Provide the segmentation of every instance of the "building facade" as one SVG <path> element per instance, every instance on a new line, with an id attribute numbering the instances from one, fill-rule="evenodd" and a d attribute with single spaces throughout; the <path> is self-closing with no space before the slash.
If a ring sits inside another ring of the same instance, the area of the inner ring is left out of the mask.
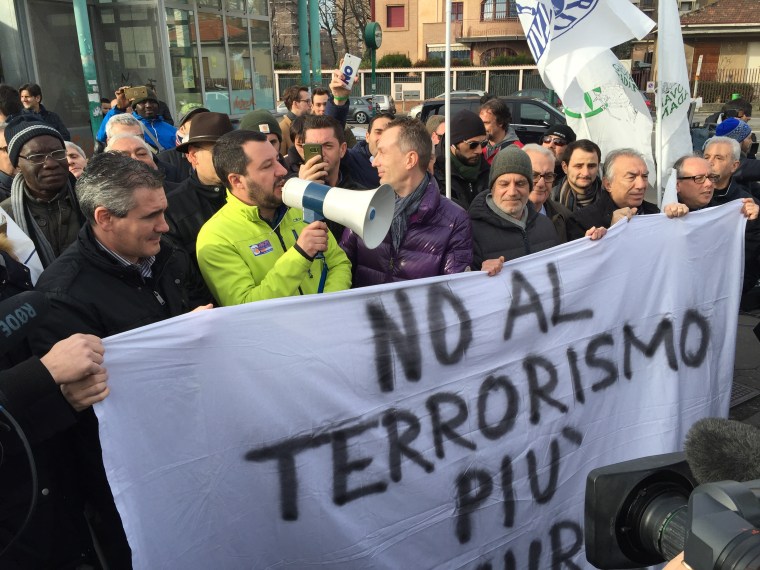
<path id="1" fill-rule="evenodd" d="M 502 55 L 511 56 L 530 53 L 517 14 L 517 0 L 463 0 L 452 2 L 451 23 L 451 40 L 452 58 L 470 60 L 476 65 L 487 65 L 495 57 Z M 374 4 L 374 19 L 383 26 L 383 42 L 377 57 L 390 53 L 403 53 L 413 61 L 435 58 L 443 60 L 445 54 L 446 36 L 446 0 L 376 0 Z"/>
<path id="2" fill-rule="evenodd" d="M 202 104 L 211 110 L 239 116 L 255 108 L 274 109 L 273 68 L 269 17 L 267 0 L 152 0 L 113 2 L 90 0 L 87 5 L 99 97 L 113 98 L 115 89 L 124 85 L 152 85 L 175 117 L 194 104 Z M 43 104 L 61 116 L 73 135 L 86 149 L 91 137 L 89 123 L 88 98 L 78 41 L 78 32 L 72 0 L 0 0 L 0 81 L 16 86 L 29 82 L 39 83 L 43 92 Z"/>

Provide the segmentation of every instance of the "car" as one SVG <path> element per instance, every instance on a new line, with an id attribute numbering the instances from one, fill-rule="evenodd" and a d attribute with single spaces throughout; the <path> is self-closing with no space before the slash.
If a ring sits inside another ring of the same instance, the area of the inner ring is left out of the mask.
<path id="1" fill-rule="evenodd" d="M 549 126 L 560 124 L 566 124 L 565 116 L 546 101 L 521 97 L 498 97 L 509 106 L 512 117 L 512 126 L 521 142 L 525 144 L 534 143 L 540 144 L 544 133 Z M 450 101 L 451 113 L 455 114 L 463 108 L 478 113 L 480 106 L 480 99 L 476 97 L 452 97 Z M 430 115 L 444 114 L 444 101 L 436 98 L 423 101 L 420 118 L 424 123 Z"/>
<path id="2" fill-rule="evenodd" d="M 388 95 L 381 95 L 367 96 L 366 98 L 373 101 L 378 104 L 380 111 L 385 112 L 389 112 L 392 114 L 396 114 L 396 108 L 394 98 Z"/>
<path id="3" fill-rule="evenodd" d="M 465 90 L 455 90 L 450 92 L 451 97 L 459 97 L 474 96 L 480 97 L 485 96 L 487 92 L 483 90 L 469 89 Z M 445 92 L 433 97 L 436 99 L 441 99 L 445 98 Z"/>
<path id="4" fill-rule="evenodd" d="M 455 98 L 462 97 L 471 97 L 475 98 L 479 101 L 482 96 L 486 95 L 486 91 L 480 90 L 456 90 L 451 92 L 451 97 Z M 410 109 L 408 116 L 415 118 L 421 118 L 423 103 L 420 103 Z M 445 99 L 445 93 L 443 93 L 432 98 L 434 99 Z"/>
<path id="5" fill-rule="evenodd" d="M 525 97 L 539 99 L 547 102 L 556 108 L 562 110 L 562 102 L 556 92 L 553 90 L 545 88 L 533 88 L 529 89 L 523 89 L 515 92 L 509 95 L 511 97 Z"/>
<path id="6" fill-rule="evenodd" d="M 350 108 L 348 121 L 362 124 L 366 124 L 379 110 L 379 105 L 376 103 L 372 103 L 367 97 L 350 97 Z"/>
<path id="7" fill-rule="evenodd" d="M 281 113 L 283 115 L 287 114 L 288 110 L 284 102 L 285 101 L 283 101 L 278 104 L 276 111 L 277 113 Z"/>

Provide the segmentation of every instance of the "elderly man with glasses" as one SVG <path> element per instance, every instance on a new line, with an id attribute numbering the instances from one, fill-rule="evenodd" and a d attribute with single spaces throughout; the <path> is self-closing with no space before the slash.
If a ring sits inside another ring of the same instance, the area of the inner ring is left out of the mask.
<path id="1" fill-rule="evenodd" d="M 11 196 L 3 201 L 0 206 L 32 240 L 44 267 L 50 265 L 76 238 L 80 228 L 84 221 L 73 188 L 74 177 L 68 172 L 67 154 L 61 134 L 51 126 L 26 116 L 15 117 L 6 127 L 4 133 L 7 144 L 7 153 L 12 166 L 19 168 L 19 174 L 14 178 L 11 189 Z"/>
<path id="2" fill-rule="evenodd" d="M 483 122 L 477 114 L 466 109 L 462 109 L 452 117 L 450 126 L 451 142 L 449 149 L 451 156 L 451 199 L 467 210 L 477 194 L 488 188 L 488 181 L 490 166 L 484 157 L 483 150 L 488 143 L 487 132 Z M 446 185 L 445 166 L 445 148 L 439 148 L 434 170 L 436 179 L 441 192 L 445 194 Z"/>
<path id="3" fill-rule="evenodd" d="M 312 99 L 308 87 L 304 86 L 291 86 L 285 90 L 283 99 L 288 111 L 279 124 L 283 136 L 280 146 L 280 153 L 283 157 L 287 155 L 290 147 L 294 144 L 290 137 L 290 128 L 294 119 L 311 113 L 312 107 Z"/>
<path id="4" fill-rule="evenodd" d="M 532 206 L 539 214 L 543 214 L 551 220 L 554 225 L 561 243 L 567 242 L 566 222 L 573 215 L 570 210 L 557 202 L 550 197 L 552 186 L 556 178 L 554 167 L 556 161 L 555 156 L 550 149 L 534 144 L 528 144 L 522 148 L 530 158 L 533 169 L 533 188 L 529 196 L 529 200 Z"/>
<path id="5" fill-rule="evenodd" d="M 673 167 L 676 171 L 677 181 L 676 186 L 679 203 L 688 207 L 691 212 L 705 208 L 720 205 L 720 199 L 715 196 L 715 188 L 720 179 L 720 175 L 712 172 L 712 167 L 709 161 L 696 155 L 687 155 L 678 159 Z M 748 220 L 745 229 L 745 265 L 742 288 L 741 309 L 746 310 L 754 310 L 760 307 L 760 288 L 755 287 L 760 277 L 760 224 L 757 219 L 760 208 L 750 197 L 743 197 L 742 213 Z"/>

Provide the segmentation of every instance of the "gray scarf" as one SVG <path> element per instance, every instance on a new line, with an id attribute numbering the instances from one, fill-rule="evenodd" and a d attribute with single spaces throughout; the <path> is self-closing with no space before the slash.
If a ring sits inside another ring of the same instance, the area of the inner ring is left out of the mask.
<path id="1" fill-rule="evenodd" d="M 396 196 L 394 215 L 391 225 L 391 231 L 392 243 L 394 251 L 398 251 L 407 229 L 408 218 L 417 211 L 429 183 L 430 178 L 428 173 L 426 173 L 421 183 L 412 193 L 405 197 Z"/>
<path id="2" fill-rule="evenodd" d="M 56 258 L 51 245 L 47 239 L 44 233 L 36 222 L 31 214 L 27 217 L 24 203 L 25 185 L 24 179 L 21 174 L 17 174 L 13 181 L 11 191 L 11 202 L 13 219 L 23 232 L 32 239 L 43 266 L 46 267 L 52 263 Z M 66 181 L 66 190 L 68 194 L 74 194 L 69 181 Z M 72 204 L 76 204 L 76 200 L 72 200 Z"/>

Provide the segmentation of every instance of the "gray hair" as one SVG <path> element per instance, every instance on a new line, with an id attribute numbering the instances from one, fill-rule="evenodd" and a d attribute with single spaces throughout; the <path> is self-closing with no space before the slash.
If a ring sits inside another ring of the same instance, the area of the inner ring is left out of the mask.
<path id="1" fill-rule="evenodd" d="M 685 163 L 688 159 L 695 158 L 699 158 L 704 160 L 703 157 L 695 153 L 689 153 L 677 159 L 673 166 L 677 173 L 677 176 L 680 177 L 684 175 L 683 168 Z"/>
<path id="2" fill-rule="evenodd" d="M 611 182 L 614 177 L 614 167 L 615 163 L 619 158 L 626 157 L 637 158 L 646 163 L 643 155 L 635 149 L 629 148 L 620 148 L 622 149 L 617 149 L 610 152 L 606 155 L 603 167 L 603 177 L 607 182 Z"/>
<path id="3" fill-rule="evenodd" d="M 739 161 L 741 157 L 741 147 L 739 142 L 729 137 L 721 136 L 714 136 L 706 141 L 703 147 L 703 153 L 707 151 L 708 147 L 714 144 L 727 144 L 731 147 L 732 161 Z"/>
<path id="4" fill-rule="evenodd" d="M 135 127 L 142 131 L 142 126 L 140 122 L 131 115 L 127 113 L 120 113 L 112 116 L 106 124 L 106 137 L 108 141 L 111 138 L 114 125 L 121 125 Z"/>
<path id="5" fill-rule="evenodd" d="M 122 133 L 108 138 L 108 143 L 103 152 L 113 152 L 113 144 L 118 141 L 124 139 L 133 139 L 140 142 L 144 147 L 147 150 L 152 154 L 152 150 L 150 146 L 141 136 L 134 135 L 126 133 Z"/>
<path id="6" fill-rule="evenodd" d="M 141 162 L 119 153 L 103 153 L 92 156 L 75 186 L 81 210 L 90 223 L 95 224 L 94 214 L 97 207 L 104 207 L 117 217 L 124 218 L 134 206 L 134 190 L 142 188 L 158 189 L 163 187 L 164 175 Z"/>
<path id="7" fill-rule="evenodd" d="M 65 143 L 66 149 L 72 149 L 78 153 L 82 158 L 87 159 L 87 156 L 81 147 L 75 143 L 71 141 L 64 141 Z"/>
<path id="8" fill-rule="evenodd" d="M 550 159 L 554 162 L 556 162 L 556 156 L 552 151 L 547 148 L 540 145 L 533 143 L 523 145 L 522 150 L 526 152 L 534 152 L 545 157 L 545 158 Z"/>
<path id="9" fill-rule="evenodd" d="M 7 122 L 0 122 L 0 133 L 4 133 L 5 129 L 7 126 Z"/>

